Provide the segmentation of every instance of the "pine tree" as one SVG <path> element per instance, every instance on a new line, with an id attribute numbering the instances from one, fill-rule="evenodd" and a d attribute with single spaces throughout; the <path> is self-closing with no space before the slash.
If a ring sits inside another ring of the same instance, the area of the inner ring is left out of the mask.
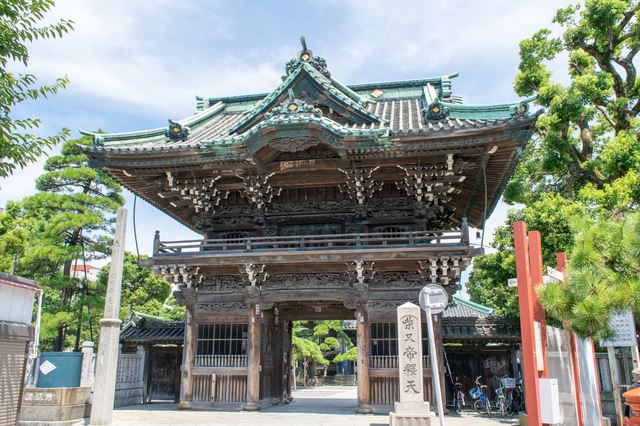
<path id="1" fill-rule="evenodd" d="M 87 291 L 95 293 L 100 289 L 88 290 L 81 277 L 71 277 L 71 266 L 75 259 L 91 260 L 106 257 L 109 253 L 116 211 L 124 202 L 119 184 L 105 172 L 88 167 L 88 157 L 82 152 L 81 147 L 90 145 L 91 141 L 87 136 L 64 144 L 60 155 L 49 158 L 44 167 L 45 173 L 37 179 L 36 186 L 40 192 L 24 199 L 12 207 L 16 220 L 32 222 L 32 228 L 18 264 L 20 273 L 25 276 L 41 279 L 48 286 L 49 297 L 54 295 L 56 300 L 49 301 L 47 315 L 57 316 L 57 334 L 55 349 L 60 351 L 65 346 L 65 330 L 74 319 L 81 322 L 84 303 L 95 303 L 85 299 L 90 296 Z"/>

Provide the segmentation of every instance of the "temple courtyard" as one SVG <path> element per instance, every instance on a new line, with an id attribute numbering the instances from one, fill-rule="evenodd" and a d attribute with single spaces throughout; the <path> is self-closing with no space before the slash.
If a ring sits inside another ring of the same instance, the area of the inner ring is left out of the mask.
<path id="1" fill-rule="evenodd" d="M 367 426 L 388 425 L 389 415 L 359 415 L 353 414 L 357 396 L 356 387 L 324 386 L 315 388 L 299 389 L 293 392 L 294 400 L 288 405 L 271 407 L 257 412 L 219 411 L 204 410 L 178 411 L 175 403 L 163 402 L 120 408 L 113 411 L 113 425 L 213 425 L 217 426 L 230 425 L 237 426 L 260 425 L 273 425 L 336 426 L 340 425 Z M 446 426 L 517 425 L 517 418 L 489 418 L 480 416 L 468 410 L 461 416 L 446 416 Z M 84 423 L 88 425 L 88 418 Z"/>

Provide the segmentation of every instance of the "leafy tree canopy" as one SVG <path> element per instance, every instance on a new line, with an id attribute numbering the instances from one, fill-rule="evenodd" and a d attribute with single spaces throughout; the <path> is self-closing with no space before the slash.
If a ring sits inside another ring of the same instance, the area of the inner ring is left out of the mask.
<path id="1" fill-rule="evenodd" d="M 44 138 L 33 134 L 42 122 L 37 118 L 15 118 L 12 113 L 17 104 L 30 100 L 36 100 L 54 94 L 68 84 L 67 77 L 57 79 L 54 84 L 38 86 L 36 77 L 29 73 L 15 73 L 8 70 L 9 65 L 19 64 L 27 68 L 29 61 L 28 44 L 40 39 L 58 38 L 73 29 L 73 21 L 63 20 L 50 25 L 40 25 L 47 13 L 54 5 L 54 0 L 0 0 L 0 78 L 0 177 L 8 176 L 18 167 L 24 167 L 29 163 L 34 161 L 45 152 L 46 148 L 57 145 L 68 136 L 69 131 L 64 129 L 56 135 Z"/>
<path id="2" fill-rule="evenodd" d="M 640 147 L 637 116 L 640 111 L 640 88 L 634 63 L 640 47 L 640 23 L 638 19 L 639 2 L 628 0 L 588 0 L 583 6 L 577 5 L 558 10 L 553 21 L 563 29 L 562 37 L 554 37 L 549 29 L 542 29 L 520 43 L 520 64 L 514 87 L 521 96 L 538 95 L 537 103 L 546 110 L 538 121 L 534 139 L 525 150 L 522 161 L 506 190 L 505 197 L 508 201 L 529 204 L 549 192 L 557 192 L 586 206 L 592 211 L 620 213 L 637 207 L 640 199 Z M 569 83 L 565 86 L 553 80 L 548 63 L 567 54 Z"/>

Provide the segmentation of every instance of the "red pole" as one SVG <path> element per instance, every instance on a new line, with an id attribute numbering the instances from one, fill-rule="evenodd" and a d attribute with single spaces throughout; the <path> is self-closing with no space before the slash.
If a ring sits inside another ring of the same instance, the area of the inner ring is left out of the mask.
<path id="1" fill-rule="evenodd" d="M 536 288 L 543 285 L 543 264 L 541 244 L 541 235 L 539 231 L 529 231 L 529 252 L 532 285 L 530 293 L 533 301 L 534 313 L 534 320 L 540 323 L 541 331 L 543 367 L 542 371 L 538 370 L 538 377 L 548 377 L 547 341 L 546 322 L 544 310 L 536 292 Z"/>
<path id="2" fill-rule="evenodd" d="M 529 259 L 529 252 L 526 225 L 523 221 L 513 222 L 514 238 L 514 246 L 515 252 L 519 303 L 523 361 L 523 368 L 528 424 L 532 426 L 541 426 L 540 411 L 540 394 L 539 390 L 536 349 L 534 330 L 534 300 L 532 296 L 532 288 Z"/>
<path id="3" fill-rule="evenodd" d="M 573 369 L 574 388 L 575 398 L 575 402 L 577 410 L 577 414 L 578 426 L 584 426 L 584 417 L 582 409 L 582 400 L 580 382 L 580 373 L 577 352 L 577 345 L 575 333 L 569 331 L 567 326 L 563 324 L 564 328 L 568 331 L 569 335 L 570 350 Z M 568 285 L 567 278 L 567 254 L 563 252 L 556 254 L 557 266 L 558 271 L 563 272 L 565 280 L 564 285 Z M 598 387 L 598 393 L 599 391 L 599 385 Z M 598 395 L 598 401 L 600 398 Z"/>

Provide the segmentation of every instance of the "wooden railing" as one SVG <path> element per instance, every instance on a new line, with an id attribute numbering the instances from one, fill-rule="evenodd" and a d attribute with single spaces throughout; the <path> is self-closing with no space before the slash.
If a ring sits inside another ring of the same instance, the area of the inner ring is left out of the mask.
<path id="1" fill-rule="evenodd" d="M 196 355 L 195 360 L 194 367 L 247 367 L 247 355 Z"/>
<path id="2" fill-rule="evenodd" d="M 370 356 L 369 367 L 374 369 L 379 368 L 398 368 L 398 355 L 386 355 L 384 356 Z M 428 355 L 423 355 L 422 359 L 423 367 L 424 369 L 430 368 L 429 359 Z"/>
<path id="3" fill-rule="evenodd" d="M 469 244 L 467 228 L 460 230 L 440 230 L 388 233 L 366 233 L 344 234 L 288 236 L 256 237 L 225 239 L 184 240 L 180 241 L 160 241 L 158 234 L 154 240 L 154 246 L 153 255 L 175 255 L 184 253 L 250 251 L 288 251 L 328 249 L 332 250 L 361 248 L 374 249 L 383 249 L 393 246 L 422 247 L 435 245 L 442 246 L 465 246 Z"/>
<path id="4" fill-rule="evenodd" d="M 193 374 L 193 388 L 192 393 L 193 402 L 197 405 L 203 405 L 205 408 L 209 403 L 222 402 L 242 402 L 246 401 L 247 387 L 247 380 L 246 375 L 206 374 Z"/>
<path id="5" fill-rule="evenodd" d="M 399 379 L 396 375 L 395 377 L 370 377 L 370 403 L 374 405 L 392 406 L 394 402 L 399 400 Z M 432 386 L 432 380 L 430 375 L 424 375 L 423 380 L 424 400 L 434 404 Z"/>

